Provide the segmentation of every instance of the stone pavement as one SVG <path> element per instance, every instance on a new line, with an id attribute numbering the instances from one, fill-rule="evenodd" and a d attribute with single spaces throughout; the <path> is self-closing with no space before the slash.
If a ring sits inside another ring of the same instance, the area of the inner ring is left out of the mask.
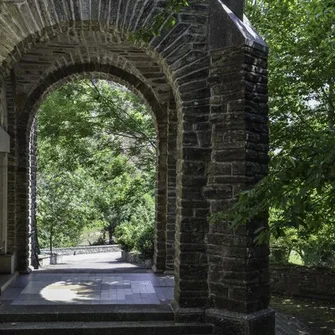
<path id="1" fill-rule="evenodd" d="M 85 304 L 100 305 L 104 304 L 113 305 L 126 305 L 143 304 L 147 305 L 162 304 L 169 304 L 173 298 L 173 292 L 174 280 L 172 275 L 158 275 L 134 265 L 120 262 L 120 253 L 107 253 L 109 254 L 79 255 L 63 259 L 64 263 L 47 267 L 41 270 L 35 271 L 28 275 L 19 275 L 15 281 L 10 285 L 0 297 L 0 305 L 24 305 L 72 305 Z M 276 335 L 314 335 L 293 316 L 277 313 L 276 322 Z"/>
<path id="2" fill-rule="evenodd" d="M 28 275 L 20 275 L 12 285 L 10 285 L 0 298 L 1 304 L 12 305 L 47 305 L 70 304 L 167 304 L 173 299 L 173 289 L 174 281 L 172 276 L 156 275 L 152 273 L 103 273 L 99 272 L 93 273 L 60 273 L 34 272 Z"/>
<path id="3" fill-rule="evenodd" d="M 115 252 L 111 252 L 91 254 L 67 255 L 60 256 L 60 261 L 55 265 L 49 265 L 44 268 L 42 267 L 40 271 L 49 271 L 53 270 L 57 271 L 64 270 L 73 272 L 84 271 L 90 272 L 94 271 L 96 272 L 100 271 L 117 272 L 128 272 L 128 270 L 134 271 L 137 269 L 143 269 L 143 265 L 137 265 L 125 262 L 122 261 L 121 255 L 121 251 L 117 251 Z"/>

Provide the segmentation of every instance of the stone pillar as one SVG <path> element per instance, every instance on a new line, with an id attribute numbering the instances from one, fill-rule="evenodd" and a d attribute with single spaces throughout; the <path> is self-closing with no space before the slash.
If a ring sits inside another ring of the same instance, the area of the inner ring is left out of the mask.
<path id="1" fill-rule="evenodd" d="M 264 42 L 250 26 L 240 20 L 219 0 L 211 0 L 211 24 L 211 70 L 209 78 L 211 90 L 212 153 L 208 173 L 208 184 L 203 193 L 209 201 L 211 214 L 227 210 L 240 191 L 251 187 L 266 174 L 268 165 L 267 88 L 267 48 Z M 255 229 L 267 225 L 267 218 L 265 214 L 264 217 L 255 219 L 247 225 L 232 231 L 226 221 L 211 225 L 207 238 L 209 269 L 208 277 L 211 308 L 206 311 L 207 321 L 216 324 L 218 333 L 240 335 L 274 335 L 274 312 L 268 308 L 270 295 L 269 282 L 268 246 L 254 244 Z M 218 21 L 225 30 L 225 35 L 218 35 Z"/>
<path id="2" fill-rule="evenodd" d="M 0 273 L 5 273 L 10 274 L 14 273 L 14 256 L 7 253 L 7 208 L 8 204 L 7 197 L 8 191 L 7 187 L 8 181 L 8 174 L 7 167 L 8 163 L 7 154 L 9 151 L 9 137 L 0 127 Z"/>
<path id="3" fill-rule="evenodd" d="M 209 204 L 203 193 L 203 189 L 207 183 L 207 169 L 210 158 L 210 147 L 209 98 L 210 92 L 207 84 L 209 57 L 203 56 L 197 62 L 198 72 L 191 63 L 190 69 L 185 65 L 184 74 L 188 69 L 191 73 L 179 79 L 182 105 L 177 104 L 178 126 L 177 149 L 177 186 L 176 190 L 177 200 L 176 236 L 175 245 L 176 252 L 175 267 L 175 290 L 173 306 L 177 322 L 199 321 L 204 320 L 204 313 L 208 303 L 208 264 L 205 239 L 208 229 Z"/>
<path id="4" fill-rule="evenodd" d="M 16 177 L 17 216 L 17 235 L 16 239 L 17 245 L 17 270 L 23 273 L 28 273 L 31 271 L 30 266 L 30 252 L 29 237 L 30 229 L 29 224 L 30 220 L 29 201 L 29 137 L 26 123 L 18 121 L 18 139 L 19 143 L 18 152 L 18 167 Z"/>
<path id="5" fill-rule="evenodd" d="M 8 195 L 7 199 L 8 203 L 7 212 L 7 252 L 16 256 L 17 221 L 17 200 L 16 191 L 17 169 L 17 130 L 16 125 L 17 117 L 15 103 L 15 77 L 13 71 L 12 71 L 5 81 L 6 94 L 5 95 L 6 99 L 7 123 L 7 131 L 10 136 L 10 151 L 8 154 Z M 16 257 L 15 258 L 15 264 L 16 262 Z"/>
<path id="6" fill-rule="evenodd" d="M 159 120 L 157 127 L 157 147 L 156 184 L 156 216 L 155 239 L 154 262 L 153 271 L 158 272 L 164 272 L 166 268 L 166 247 L 167 213 L 167 141 L 168 123 L 166 119 L 164 120 Z"/>
<path id="7" fill-rule="evenodd" d="M 5 85 L 2 85 L 1 89 L 0 106 L 0 273 L 8 273 L 10 274 L 14 272 L 14 256 L 8 253 L 8 209 L 8 154 L 10 150 L 10 135 L 6 132 L 7 128 L 7 113 L 6 94 Z"/>
<path id="8" fill-rule="evenodd" d="M 177 151 L 177 115 L 176 106 L 173 99 L 170 103 L 168 111 L 169 124 L 168 125 L 168 155 L 167 162 L 168 166 L 167 183 L 167 229 L 166 252 L 166 273 L 174 273 L 175 249 L 175 242 L 176 220 L 176 183 L 177 175 L 176 177 Z"/>
<path id="9" fill-rule="evenodd" d="M 9 137 L 1 127 L 0 130 L 0 254 L 7 254 L 7 204 L 8 206 L 7 199 L 7 194 L 8 190 L 7 189 L 8 179 L 7 164 L 8 166 L 7 154 L 9 151 Z"/>
<path id="10" fill-rule="evenodd" d="M 14 100 L 15 112 L 18 117 L 16 119 L 16 141 L 17 141 L 15 149 L 16 153 L 15 185 L 16 209 L 16 254 L 17 262 L 16 267 L 19 272 L 24 273 L 31 273 L 30 262 L 30 250 L 29 239 L 30 227 L 29 225 L 30 221 L 29 198 L 29 152 L 30 132 L 31 128 L 27 125 L 31 124 L 29 120 L 27 111 L 25 110 L 25 106 L 27 99 L 27 95 L 16 91 Z"/>
<path id="11" fill-rule="evenodd" d="M 8 200 L 7 202 L 8 194 L 8 173 L 7 169 L 8 163 L 8 159 L 7 155 L 10 150 L 10 138 L 6 131 L 7 127 L 7 111 L 5 90 L 5 86 L 3 84 L 0 90 L 0 154 L 0 254 L 7 254 L 7 212 Z"/>
<path id="12" fill-rule="evenodd" d="M 36 219 L 37 181 L 37 118 L 35 118 L 33 122 L 31 127 L 29 149 L 30 156 L 29 163 L 29 185 L 30 195 L 29 199 L 30 211 L 29 218 L 30 216 L 30 224 L 29 222 L 30 230 L 30 236 L 31 260 L 31 264 L 36 270 L 39 266 L 38 257 L 39 250 L 38 249 L 38 245 L 37 224 Z"/>

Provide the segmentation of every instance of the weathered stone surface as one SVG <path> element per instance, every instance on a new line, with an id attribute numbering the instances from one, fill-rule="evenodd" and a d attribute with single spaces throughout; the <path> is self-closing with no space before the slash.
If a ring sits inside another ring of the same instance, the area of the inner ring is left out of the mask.
<path id="1" fill-rule="evenodd" d="M 247 315 L 236 313 L 232 313 L 228 311 L 222 311 L 211 309 L 206 312 L 206 321 L 210 323 L 214 323 L 216 326 L 214 332 L 218 334 L 251 335 L 257 335 L 261 334 L 268 335 L 274 335 L 275 333 L 274 325 L 275 317 L 275 313 L 270 309 L 266 309 L 262 311 Z"/>
<path id="2" fill-rule="evenodd" d="M 335 297 L 335 272 L 329 269 L 321 268 L 311 268 L 289 264 L 285 265 L 275 264 L 270 264 L 271 282 L 271 291 L 275 294 L 289 296 L 294 296 L 306 298 L 327 300 L 334 301 Z"/>
<path id="3" fill-rule="evenodd" d="M 0 128 L 0 153 L 8 153 L 10 150 L 10 137 L 5 130 L 1 127 Z"/>
<path id="4" fill-rule="evenodd" d="M 156 121 L 157 131 L 156 231 L 154 270 L 174 272 L 176 281 L 174 306 L 177 320 L 204 320 L 205 310 L 209 306 L 228 312 L 218 319 L 214 317 L 210 320 L 228 330 L 236 330 L 235 334 L 256 334 L 262 329 L 261 334 L 273 334 L 272 314 L 264 311 L 269 301 L 268 247 L 254 246 L 254 229 L 266 224 L 266 217 L 231 232 L 228 223 L 209 225 L 209 215 L 230 207 L 239 191 L 250 187 L 267 173 L 268 156 L 267 101 L 267 48 L 262 40 L 243 17 L 244 1 L 219 0 L 193 1 L 176 16 L 176 24 L 171 30 L 154 37 L 147 43 L 129 39 L 130 33 L 149 26 L 152 18 L 166 9 L 166 1 L 122 0 L 97 1 L 89 0 L 37 0 L 33 1 L 2 1 L 0 5 L 0 30 L 2 38 L 0 49 L 1 125 L 10 136 L 8 159 L 7 252 L 14 254 L 14 268 L 24 272 L 28 267 L 31 254 L 29 232 L 35 221 L 36 156 L 34 135 L 34 119 L 39 106 L 47 94 L 69 80 L 84 77 L 109 79 L 126 86 L 139 95 L 149 107 Z"/>

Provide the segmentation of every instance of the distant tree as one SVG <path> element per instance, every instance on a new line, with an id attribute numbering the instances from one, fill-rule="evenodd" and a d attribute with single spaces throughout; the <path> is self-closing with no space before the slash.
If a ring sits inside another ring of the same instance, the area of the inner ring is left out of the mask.
<path id="1" fill-rule="evenodd" d="M 131 219 L 132 213 L 141 202 L 142 197 L 154 195 L 156 149 L 155 145 L 156 137 L 153 121 L 146 108 L 136 96 L 123 87 L 109 82 L 84 80 L 68 83 L 49 95 L 41 107 L 38 116 L 38 213 L 37 218 L 40 242 L 44 246 L 76 245 L 81 232 L 85 227 L 98 224 L 110 233 L 110 241 L 117 225 Z"/>
<path id="2" fill-rule="evenodd" d="M 334 252 L 335 244 L 333 237 L 335 232 L 334 210 L 335 200 L 335 131 L 334 127 L 335 113 L 335 37 L 334 33 L 335 9 L 334 0 L 286 0 L 260 0 L 247 2 L 247 15 L 260 33 L 266 39 L 270 49 L 269 64 L 269 91 L 271 146 L 270 155 L 271 159 L 269 175 L 251 190 L 241 192 L 235 205 L 230 213 L 223 213 L 215 219 L 231 220 L 233 226 L 243 224 L 252 218 L 270 209 L 270 231 L 277 237 L 287 235 L 287 231 L 295 231 L 296 242 L 318 236 L 319 242 L 324 241 L 323 245 Z M 269 235 L 267 230 L 259 237 L 265 241 Z"/>

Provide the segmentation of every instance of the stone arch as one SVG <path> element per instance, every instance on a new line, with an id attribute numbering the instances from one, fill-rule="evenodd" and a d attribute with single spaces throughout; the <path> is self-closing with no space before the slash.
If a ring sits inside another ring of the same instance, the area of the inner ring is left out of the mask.
<path id="1" fill-rule="evenodd" d="M 90 78 L 96 76 L 100 78 L 112 81 L 122 85 L 137 94 L 148 107 L 153 117 L 156 119 L 166 118 L 167 113 L 165 104 L 161 104 L 157 99 L 152 89 L 136 76 L 120 68 L 110 64 L 90 63 L 79 63 L 58 68 L 53 72 L 42 78 L 39 82 L 35 83 L 34 88 L 25 100 L 23 109 L 25 112 L 26 120 L 29 126 L 36 112 L 35 105 L 40 103 L 51 90 L 55 90 L 66 82 L 85 76 Z"/>
<path id="2" fill-rule="evenodd" d="M 152 90 L 157 99 L 163 102 L 168 100 L 170 93 L 170 87 L 164 74 L 157 63 L 147 55 L 140 49 L 128 45 L 124 46 L 120 45 L 108 46 L 108 39 L 97 45 L 96 40 L 101 40 L 105 33 L 101 32 L 94 32 L 93 37 L 90 32 L 85 31 L 79 33 L 76 29 L 70 39 L 67 33 L 62 33 L 47 42 L 36 43 L 33 50 L 27 51 L 15 65 L 17 80 L 17 88 L 18 92 L 30 93 L 36 83 L 42 80 L 57 69 L 71 65 L 78 64 L 87 64 L 92 63 L 113 65 L 130 73 L 136 76 Z M 78 43 L 77 39 L 80 39 L 81 43 L 86 43 L 85 47 Z"/>
<path id="3" fill-rule="evenodd" d="M 169 119 L 169 106 L 161 105 L 151 90 L 139 79 L 135 76 L 121 69 L 107 64 L 90 63 L 88 64 L 78 64 L 72 65 L 59 69 L 52 73 L 47 77 L 43 77 L 40 82 L 31 93 L 25 103 L 23 111 L 27 111 L 25 115 L 27 126 L 27 130 L 21 129 L 20 134 L 26 133 L 31 139 L 28 140 L 22 136 L 19 140 L 19 146 L 23 147 L 30 144 L 30 150 L 31 154 L 35 152 L 34 134 L 28 130 L 31 129 L 35 115 L 41 103 L 49 92 L 55 90 L 66 82 L 83 77 L 88 77 L 105 79 L 116 82 L 125 86 L 141 97 L 143 102 L 146 103 L 155 120 L 157 135 L 157 166 L 156 171 L 157 175 L 156 190 L 156 223 L 155 246 L 154 265 L 155 271 L 163 271 L 168 270 L 173 271 L 174 251 L 175 217 L 172 213 L 167 213 L 168 208 L 167 204 L 175 201 L 175 195 L 171 200 L 171 195 L 168 194 L 168 160 L 169 164 L 170 175 L 172 170 L 176 171 L 174 156 L 175 156 L 176 140 L 176 136 L 170 137 L 168 143 Z M 18 241 L 18 249 L 23 248 L 23 253 L 28 253 L 27 244 L 23 241 Z M 36 177 L 34 171 L 30 170 L 30 185 L 37 186 L 34 182 Z M 35 212 L 35 205 L 32 201 L 30 204 L 30 214 Z M 29 165 L 36 168 L 36 161 Z M 175 182 L 175 175 L 173 181 L 169 181 L 171 189 L 171 182 Z M 169 261 L 166 254 L 169 250 Z M 167 220 L 170 224 L 167 228 Z M 31 215 L 30 220 L 33 220 L 32 214 Z M 174 219 L 170 219 L 172 214 Z M 173 99 L 171 102 L 173 106 Z"/>
<path id="4" fill-rule="evenodd" d="M 189 5 L 176 14 L 176 26 L 145 43 L 131 40 L 131 33 L 149 25 L 152 18 L 163 10 L 167 2 L 155 0 L 57 0 L 16 1 L 6 0 L 0 4 L 0 30 L 3 34 L 3 42 L 0 48 L 0 78 L 7 96 L 6 111 L 9 123 L 6 129 L 11 138 L 11 151 L 8 167 L 15 188 L 9 187 L 8 193 L 13 204 L 8 207 L 8 219 L 13 221 L 17 237 L 27 235 L 22 228 L 25 221 L 26 198 L 24 194 L 27 186 L 21 176 L 27 173 L 26 157 L 27 152 L 20 139 L 28 136 L 22 131 L 28 123 L 24 118 L 24 107 L 39 75 L 28 65 L 27 56 L 35 58 L 36 66 L 52 73 L 66 64 L 58 47 L 74 48 L 73 42 L 77 43 L 78 56 L 82 63 L 97 62 L 97 58 L 91 58 L 92 51 L 105 48 L 121 61 L 118 65 L 125 71 L 140 78 L 152 91 L 161 105 L 166 105 L 172 118 L 168 128 L 168 143 L 176 138 L 177 155 L 173 158 L 176 170 L 170 169 L 170 195 L 176 197 L 175 207 L 171 206 L 168 211 L 175 215 L 176 223 L 174 271 L 175 283 L 174 309 L 177 321 L 208 320 L 235 334 L 273 334 L 273 313 L 267 309 L 269 297 L 268 274 L 268 247 L 253 244 L 254 227 L 266 224 L 266 220 L 258 220 L 232 233 L 225 223 L 215 226 L 209 225 L 208 216 L 231 205 L 233 198 L 240 190 L 253 184 L 266 173 L 268 144 L 266 73 L 267 48 L 264 42 L 243 17 L 244 0 L 205 0 L 201 2 L 191 0 Z M 148 75 L 147 68 L 156 70 L 158 81 Z M 26 255 L 16 257 L 18 267 L 25 263 Z M 54 51 L 53 56 L 46 61 L 42 56 Z M 29 79 L 29 71 L 34 72 L 37 79 Z M 142 60 L 137 62 L 134 58 L 139 56 Z M 49 64 L 45 69 L 43 61 Z M 79 61 L 75 57 L 73 65 Z"/>
<path id="5" fill-rule="evenodd" d="M 196 39 L 199 43 L 199 50 L 202 50 L 201 54 L 197 50 L 197 45 L 194 46 L 189 43 L 183 49 L 186 58 L 179 57 L 177 51 L 181 48 L 180 43 L 185 41 L 191 37 L 191 33 L 183 34 L 187 29 L 191 29 L 193 25 L 187 16 L 184 23 L 176 26 L 171 33 L 162 38 L 155 38 L 150 42 L 163 52 L 165 48 L 167 53 L 171 60 L 171 64 L 176 64 L 176 69 L 180 68 L 183 72 L 180 76 L 181 78 L 190 72 L 185 68 L 189 65 L 190 60 L 194 59 L 200 55 L 202 60 L 208 64 L 208 58 L 204 47 L 204 43 L 200 43 L 201 28 L 198 32 Z M 75 31 L 79 30 L 86 25 L 86 21 L 81 23 L 83 24 L 78 27 L 70 20 L 64 23 L 52 26 L 46 31 L 43 27 L 37 35 L 33 32 L 21 42 L 17 46 L 15 50 L 17 51 L 14 72 L 17 74 L 15 87 L 17 91 L 17 97 L 16 106 L 18 114 L 22 114 L 23 103 L 26 99 L 26 93 L 20 88 L 20 67 L 23 73 L 27 71 L 24 62 L 20 62 L 29 51 L 36 52 L 35 46 L 39 43 L 50 40 L 50 35 L 53 39 L 66 31 L 68 35 L 74 34 L 72 24 Z M 162 61 L 162 57 L 158 57 L 158 52 L 154 51 L 148 52 L 151 47 L 144 50 L 142 46 L 135 48 L 134 52 L 140 52 L 141 56 L 148 60 L 151 60 L 156 68 L 162 69 L 162 73 L 169 72 L 171 77 L 166 80 L 173 84 L 173 91 L 176 92 L 175 84 L 171 75 L 171 71 L 166 70 L 170 68 Z M 207 86 L 206 78 L 196 87 L 186 87 L 182 93 L 186 97 L 185 102 L 193 103 L 193 99 L 192 95 L 197 93 L 194 88 L 201 94 L 202 104 L 209 95 L 209 90 Z M 121 34 L 113 33 L 114 29 L 110 35 L 112 42 L 114 37 L 116 43 L 122 41 Z M 194 133 L 189 135 L 190 145 L 196 141 L 196 134 Z M 93 30 L 105 31 L 105 26 L 98 25 Z M 207 8 L 207 6 L 199 6 L 199 9 L 195 6 L 193 11 L 196 12 Z M 20 115 L 20 123 L 17 128 L 20 130 L 24 121 Z M 205 201 L 202 196 L 198 192 L 198 196 L 204 203 Z M 180 93 L 174 97 L 180 100 Z M 177 45 L 174 45 L 175 40 L 180 40 Z M 202 183 L 204 183 L 206 178 L 202 177 Z M 43 63 L 43 58 L 37 62 Z M 24 157 L 23 151 L 19 156 Z M 204 22 L 207 20 L 202 20 L 203 24 L 205 30 Z M 23 81 L 27 78 L 24 74 Z M 55 33 L 58 28 L 59 34 Z M 206 39 L 204 34 L 202 40 Z M 202 300 L 206 300 L 205 295 Z M 23 133 L 20 131 L 21 138 Z M 19 147 L 24 151 L 22 146 Z"/>

